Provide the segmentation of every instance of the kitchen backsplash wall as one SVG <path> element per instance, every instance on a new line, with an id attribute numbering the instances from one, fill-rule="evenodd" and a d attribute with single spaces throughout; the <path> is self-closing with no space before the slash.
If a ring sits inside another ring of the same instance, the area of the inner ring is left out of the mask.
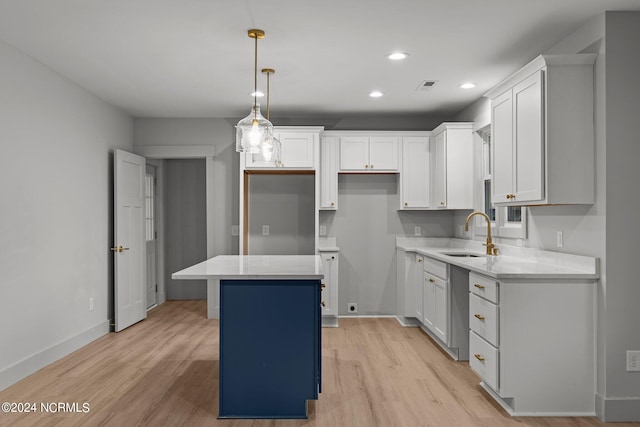
<path id="1" fill-rule="evenodd" d="M 397 174 L 340 174 L 338 184 L 338 211 L 320 211 L 319 224 L 327 227 L 327 236 L 336 238 L 340 252 L 339 275 L 339 315 L 347 315 L 347 303 L 358 303 L 358 315 L 394 315 L 396 308 L 395 294 L 396 278 L 395 249 L 395 238 L 399 235 L 414 235 L 415 227 L 421 227 L 421 236 L 432 237 L 448 237 L 452 235 L 453 225 L 453 211 L 398 211 L 399 201 Z"/>

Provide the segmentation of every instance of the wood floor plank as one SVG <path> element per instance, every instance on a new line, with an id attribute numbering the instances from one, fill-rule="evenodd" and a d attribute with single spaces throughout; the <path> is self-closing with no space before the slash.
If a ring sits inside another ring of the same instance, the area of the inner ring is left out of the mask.
<path id="1" fill-rule="evenodd" d="M 119 333 L 111 333 L 48 366 L 0 393 L 0 402 L 90 403 L 89 413 L 0 413 L 0 426 L 114 426 L 118 427 L 139 426 L 310 427 L 391 427 L 466 427 L 596 427 L 606 425 L 594 417 L 511 417 L 478 386 L 479 379 L 465 362 L 454 362 L 424 333 L 416 328 L 403 328 L 392 318 L 340 318 L 340 328 L 323 328 L 322 334 L 323 391 L 318 401 L 309 402 L 309 420 L 218 420 L 218 343 L 219 321 L 206 318 L 206 301 L 170 301 L 149 312 L 147 319 Z M 640 423 L 615 423 L 616 427 L 640 427 Z"/>

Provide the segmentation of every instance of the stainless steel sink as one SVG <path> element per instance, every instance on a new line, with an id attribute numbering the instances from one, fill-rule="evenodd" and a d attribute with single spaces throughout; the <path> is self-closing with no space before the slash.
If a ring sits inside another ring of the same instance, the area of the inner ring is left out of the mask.
<path id="1" fill-rule="evenodd" d="M 441 252 L 442 255 L 450 256 L 454 257 L 473 258 L 480 257 L 484 257 L 484 255 L 473 253 L 453 252 Z"/>

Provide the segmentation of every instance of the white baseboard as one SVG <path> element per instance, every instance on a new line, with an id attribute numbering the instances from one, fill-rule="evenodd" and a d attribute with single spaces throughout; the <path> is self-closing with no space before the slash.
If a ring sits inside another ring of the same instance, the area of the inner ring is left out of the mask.
<path id="1" fill-rule="evenodd" d="M 338 327 L 338 318 L 334 316 L 322 316 L 321 326 L 324 327 Z"/>
<path id="2" fill-rule="evenodd" d="M 105 321 L 87 329 L 74 336 L 32 355 L 1 371 L 0 372 L 0 391 L 5 389 L 23 379 L 42 368 L 62 358 L 102 336 L 108 334 L 110 330 L 110 322 L 106 319 Z"/>
<path id="3" fill-rule="evenodd" d="M 601 420 L 605 422 L 636 422 L 640 421 L 640 397 L 616 398 L 607 398 L 600 395 L 596 394 L 595 398 L 596 416 Z"/>
<path id="4" fill-rule="evenodd" d="M 400 324 L 401 326 L 406 327 L 419 327 L 420 325 L 417 319 L 409 317 L 395 315 L 396 319 Z"/>

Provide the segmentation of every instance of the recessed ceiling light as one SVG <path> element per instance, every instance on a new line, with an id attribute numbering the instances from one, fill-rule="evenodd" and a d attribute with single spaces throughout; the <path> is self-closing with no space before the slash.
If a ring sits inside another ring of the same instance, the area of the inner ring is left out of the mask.
<path id="1" fill-rule="evenodd" d="M 402 52 L 395 52 L 388 55 L 387 56 L 388 59 L 393 60 L 401 60 L 406 58 L 410 55 L 408 53 Z"/>
<path id="2" fill-rule="evenodd" d="M 377 98 L 378 97 L 382 97 L 383 95 L 383 93 L 379 91 L 373 91 L 368 95 L 371 97 Z"/>
<path id="3" fill-rule="evenodd" d="M 460 85 L 458 86 L 463 89 L 467 89 L 474 88 L 476 86 L 475 83 L 467 82 L 468 83 L 464 83 Z"/>
<path id="4" fill-rule="evenodd" d="M 259 91 L 256 92 L 250 94 L 251 97 L 263 97 L 264 95 L 265 94 Z"/>

